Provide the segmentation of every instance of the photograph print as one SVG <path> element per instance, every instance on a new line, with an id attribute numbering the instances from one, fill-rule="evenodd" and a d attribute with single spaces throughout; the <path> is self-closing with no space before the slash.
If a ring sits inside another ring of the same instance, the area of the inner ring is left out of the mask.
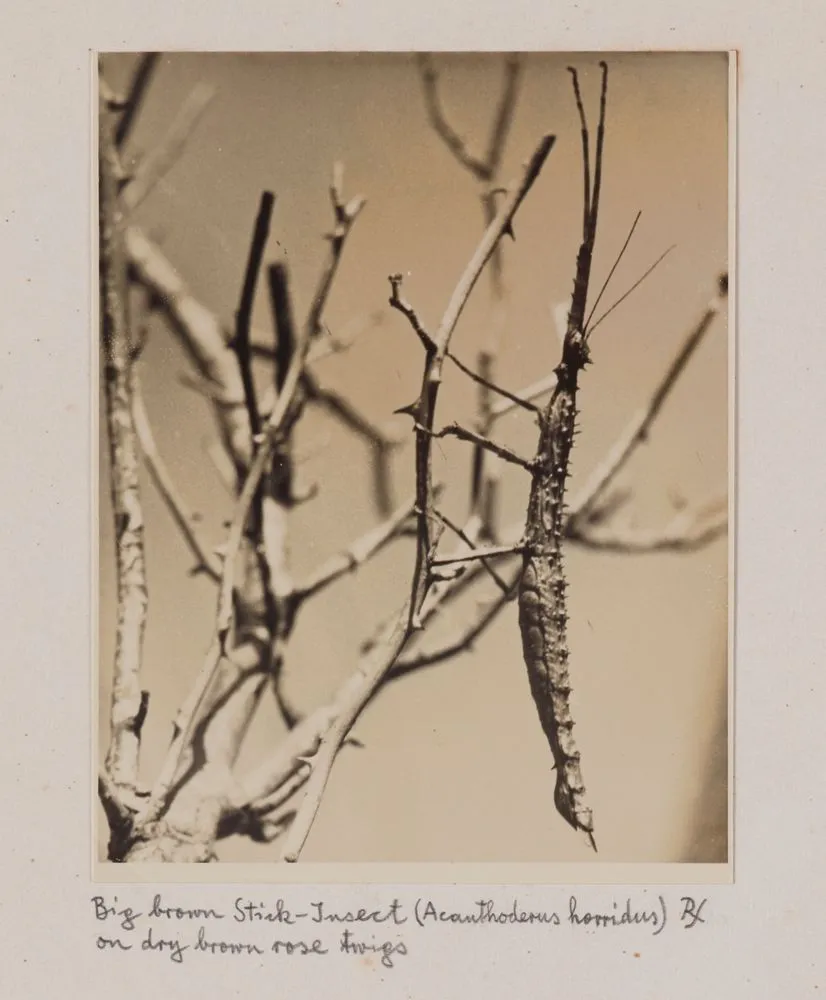
<path id="1" fill-rule="evenodd" d="M 102 53 L 97 59 L 99 458 L 97 465 L 96 859 L 116 863 L 702 863 L 730 864 L 731 480 L 731 57 L 726 52 L 572 53 L 168 53 Z"/>

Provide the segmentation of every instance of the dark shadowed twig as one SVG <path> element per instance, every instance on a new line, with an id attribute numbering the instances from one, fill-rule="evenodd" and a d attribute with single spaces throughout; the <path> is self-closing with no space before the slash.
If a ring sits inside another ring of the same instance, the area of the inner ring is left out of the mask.
<path id="1" fill-rule="evenodd" d="M 122 113 L 115 128 L 114 138 L 115 146 L 119 149 L 123 147 L 128 139 L 139 112 L 152 77 L 157 67 L 160 53 L 151 52 L 142 54 L 139 58 L 134 72 L 129 91 L 122 108 Z"/>
<path id="2" fill-rule="evenodd" d="M 275 199 L 273 193 L 265 190 L 261 197 L 248 257 L 236 319 L 233 345 L 237 355 L 243 384 L 250 426 L 254 439 L 260 430 L 260 417 L 257 404 L 252 368 L 252 358 L 250 342 L 252 312 L 257 285 L 270 228 Z"/>
<path id="3" fill-rule="evenodd" d="M 487 162 L 470 154 L 466 143 L 448 122 L 442 107 L 438 86 L 438 77 L 433 56 L 428 53 L 422 53 L 417 56 L 426 106 L 431 126 L 460 164 L 479 180 L 489 180 L 490 172 Z"/>
<path id="4" fill-rule="evenodd" d="M 322 385 L 314 374 L 305 371 L 303 383 L 309 401 L 325 410 L 349 430 L 364 441 L 370 450 L 373 465 L 374 487 L 373 491 L 378 515 L 387 518 L 393 506 L 393 494 L 391 480 L 391 455 L 400 445 L 401 441 L 370 421 L 347 397 Z"/>

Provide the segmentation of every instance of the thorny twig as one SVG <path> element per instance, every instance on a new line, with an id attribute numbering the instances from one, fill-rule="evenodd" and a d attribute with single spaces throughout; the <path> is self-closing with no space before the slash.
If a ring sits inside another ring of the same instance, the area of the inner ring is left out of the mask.
<path id="1" fill-rule="evenodd" d="M 309 348 L 321 329 L 320 321 L 350 228 L 366 202 L 360 195 L 343 205 L 341 194 L 341 170 L 337 168 L 331 190 L 336 225 L 330 237 L 330 249 L 320 284 L 273 410 L 262 432 L 262 439 L 254 456 L 239 496 L 227 540 L 223 574 L 220 589 L 213 642 L 191 692 L 176 721 L 176 735 L 170 747 L 143 817 L 144 822 L 150 822 L 159 816 L 168 803 L 169 793 L 192 735 L 193 728 L 211 685 L 216 676 L 221 656 L 226 654 L 234 610 L 232 598 L 235 582 L 235 558 L 240 548 L 247 517 L 262 478 L 291 418 L 294 396 L 299 386 Z"/>
<path id="2" fill-rule="evenodd" d="M 511 596 L 523 570 L 520 566 L 501 595 L 477 608 L 477 619 L 464 635 L 435 650 L 400 658 L 399 654 L 427 621 L 480 577 L 481 568 L 471 567 L 452 580 L 440 578 L 439 565 L 453 563 L 472 550 L 492 520 L 479 518 L 479 504 L 474 502 L 469 520 L 460 533 L 464 543 L 453 558 L 435 558 L 438 531 L 428 534 L 427 523 L 436 516 L 433 485 L 429 480 L 429 452 L 424 462 L 425 444 L 433 435 L 433 414 L 443 358 L 451 356 L 447 344 L 474 280 L 464 287 L 460 280 L 436 337 L 411 320 L 426 349 L 425 377 L 419 399 L 406 409 L 417 422 L 417 561 L 410 601 L 389 619 L 352 676 L 341 687 L 330 704 L 311 713 L 292 730 L 273 756 L 238 784 L 233 784 L 224 804 L 219 836 L 241 831 L 256 839 L 270 841 L 292 825 L 283 856 L 296 860 L 312 824 L 336 756 L 362 709 L 387 681 L 446 658 L 466 648 L 492 622 Z M 181 280 L 135 229 L 127 234 L 132 254 L 133 274 L 154 290 L 152 305 L 160 304 L 180 333 L 201 374 L 215 408 L 224 442 L 237 460 L 240 451 L 231 449 L 232 442 L 244 441 L 248 454 L 236 463 L 243 486 L 241 499 L 250 507 L 244 493 L 257 470 L 246 471 L 255 427 L 254 411 L 249 409 L 250 393 L 238 392 L 239 374 L 237 363 L 233 377 L 224 378 L 233 365 L 223 367 L 222 351 L 234 361 L 221 325 L 188 294 Z M 342 206 L 340 174 L 336 175 L 331 190 L 337 225 L 330 236 L 332 266 L 325 270 L 299 346 L 304 358 L 296 377 L 295 352 L 286 372 L 284 362 L 268 351 L 250 346 L 250 355 L 275 359 L 280 389 L 269 409 L 267 426 L 257 442 L 259 448 L 271 447 L 273 457 L 290 444 L 290 430 L 304 401 L 314 394 L 329 396 L 308 374 L 306 365 L 329 352 L 320 339 L 322 306 L 331 286 L 343 238 L 349 228 L 348 209 L 362 207 L 356 199 Z M 640 552 L 700 545 L 726 528 L 718 510 L 682 511 L 664 531 L 643 533 L 604 528 L 613 511 L 604 499 L 609 483 L 604 482 L 595 496 L 564 523 L 566 539 L 595 547 Z M 402 532 L 410 520 L 410 504 L 404 518 L 401 507 L 392 518 L 357 542 L 350 551 L 327 562 L 309 580 L 290 593 L 297 602 L 304 587 L 314 593 Z M 105 773 L 101 779 L 101 797 L 113 828 L 124 832 L 136 821 L 145 823 L 158 815 L 137 792 L 113 798 L 111 781 Z M 485 390 L 480 397 L 479 439 L 498 417 L 520 404 L 512 394 L 506 402 L 493 403 L 489 395 L 495 388 L 482 351 L 477 379 Z M 501 134 L 500 154 L 515 98 L 517 76 L 514 72 L 503 95 L 494 130 Z M 208 706 L 205 698 L 198 708 L 197 687 L 180 714 L 177 740 Z M 223 619 L 220 601 L 214 655 L 230 654 L 221 626 Z M 485 549 L 485 560 L 512 563 L 514 548 L 502 545 L 496 553 Z M 556 374 L 527 389 L 529 399 L 555 388 Z M 519 198 L 488 253 L 496 265 L 502 232 L 508 232 Z M 236 648 L 231 653 L 238 663 L 255 663 L 259 655 L 251 648 Z M 296 812 L 287 805 L 311 777 L 302 807 Z M 496 192 L 490 191 L 484 201 L 489 220 L 494 214 Z M 393 306 L 400 309 L 400 285 L 395 285 Z M 357 430 L 362 417 L 356 410 L 349 424 Z M 494 175 L 498 165 L 490 148 L 488 157 Z M 159 779 L 152 796 L 167 793 Z M 477 254 L 468 269 L 484 267 Z M 504 537 L 522 538 L 519 529 L 504 533 Z"/>
<path id="3" fill-rule="evenodd" d="M 498 241 L 509 227 L 515 214 L 537 177 L 553 145 L 553 137 L 547 136 L 541 141 L 517 182 L 513 185 L 497 215 L 483 236 L 457 284 L 430 346 L 426 348 L 422 384 L 415 410 L 417 426 L 416 451 L 417 554 L 410 597 L 395 619 L 390 621 L 375 647 L 368 653 L 345 691 L 343 708 L 324 734 L 313 762 L 313 771 L 307 786 L 307 791 L 288 834 L 282 855 L 284 861 L 297 861 L 319 808 L 335 758 L 348 732 L 414 632 L 419 628 L 422 608 L 433 581 L 430 564 L 438 537 L 431 532 L 430 519 L 434 506 L 434 488 L 431 463 L 431 435 L 444 362 L 453 332 L 469 296 Z M 400 282 L 396 276 L 391 280 L 391 303 L 395 308 Z"/>
<path id="4" fill-rule="evenodd" d="M 504 191 L 497 185 L 499 172 L 518 97 L 521 66 L 519 56 L 511 55 L 505 61 L 504 80 L 498 107 L 492 120 L 485 159 L 477 159 L 468 153 L 466 145 L 448 123 L 442 109 L 438 91 L 439 79 L 432 55 L 419 56 L 419 65 L 430 124 L 452 152 L 458 163 L 470 172 L 484 186 L 481 196 L 485 225 L 489 225 L 496 213 L 496 196 Z M 503 249 L 501 243 L 495 247 L 490 266 L 491 291 L 494 302 L 492 327 L 486 344 L 480 350 L 477 357 L 477 369 L 479 385 L 477 431 L 484 436 L 489 435 L 494 421 L 491 383 L 495 377 L 495 364 L 505 324 L 505 289 L 503 277 Z M 486 535 L 491 538 L 496 537 L 496 503 L 499 475 L 497 464 L 480 445 L 474 449 L 470 496 L 471 512 L 481 514 Z"/>

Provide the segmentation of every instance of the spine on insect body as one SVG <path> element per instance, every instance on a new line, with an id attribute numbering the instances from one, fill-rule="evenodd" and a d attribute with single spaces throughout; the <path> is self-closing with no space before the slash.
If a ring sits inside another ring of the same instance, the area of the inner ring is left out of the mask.
<path id="1" fill-rule="evenodd" d="M 555 804 L 558 811 L 574 829 L 583 831 L 595 849 L 592 811 L 587 805 L 570 708 L 571 689 L 568 664 L 566 588 L 562 549 L 565 484 L 576 416 L 576 387 L 561 379 L 544 417 L 528 510 L 525 538 L 524 565 L 519 594 L 519 618 L 524 657 L 531 689 L 542 727 L 550 747 L 556 769 Z"/>

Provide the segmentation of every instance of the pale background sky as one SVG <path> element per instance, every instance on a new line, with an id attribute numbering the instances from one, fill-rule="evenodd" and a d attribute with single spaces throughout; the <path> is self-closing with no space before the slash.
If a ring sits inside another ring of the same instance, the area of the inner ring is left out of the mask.
<path id="1" fill-rule="evenodd" d="M 410 56 L 272 56 L 175 55 L 163 60 L 134 137 L 134 149 L 149 148 L 199 79 L 216 84 L 219 94 L 183 158 L 138 216 L 203 301 L 229 321 L 235 306 L 258 197 L 265 186 L 278 194 L 270 257 L 282 252 L 290 264 L 299 316 L 307 304 L 325 251 L 321 236 L 329 225 L 328 180 L 333 159 L 345 161 L 347 193 L 364 192 L 369 202 L 352 235 L 326 318 L 333 329 L 385 305 L 391 271 L 410 272 L 404 289 L 425 321 L 434 325 L 478 237 L 480 216 L 474 181 L 460 170 L 427 125 L 415 66 Z M 727 542 L 689 556 L 622 557 L 569 552 L 573 704 L 602 861 L 720 860 L 719 850 L 696 844 L 695 832 L 708 814 L 701 793 L 709 770 L 722 767 L 727 615 Z M 393 685 L 365 712 L 354 731 L 366 748 L 342 753 L 304 856 L 308 860 L 591 860 L 553 808 L 550 756 L 528 691 L 513 606 L 473 653 Z M 727 208 L 726 134 L 727 64 L 723 55 L 611 56 L 605 179 L 594 279 L 598 288 L 638 209 L 644 210 L 637 234 L 604 301 L 610 303 L 672 242 L 678 245 L 654 276 L 594 335 L 594 365 L 583 378 L 581 431 L 573 461 L 574 490 L 654 385 L 686 329 L 700 314 L 726 261 Z M 566 62 L 580 66 L 587 107 L 596 123 L 598 77 L 593 57 L 529 56 L 502 177 L 510 178 L 544 132 L 557 133 L 557 145 L 516 221 L 517 242 L 506 247 L 512 324 L 497 378 L 514 390 L 555 365 L 559 349 L 547 309 L 570 293 L 582 206 L 578 130 Z M 663 523 L 670 487 L 699 502 L 725 485 L 727 474 L 727 345 L 725 325 L 716 323 L 632 468 L 639 525 Z M 154 696 L 144 735 L 146 775 L 153 775 L 169 734 L 170 719 L 197 670 L 211 634 L 215 589 L 186 575 L 191 561 L 157 494 L 148 486 L 145 495 L 150 601 L 144 682 Z M 405 592 L 413 550 L 403 542 L 304 610 L 287 658 L 287 691 L 299 708 L 311 709 L 355 666 L 359 641 Z M 177 381 L 187 364 L 164 326 L 154 324 L 143 364 L 143 384 L 160 447 L 192 505 L 204 515 L 204 533 L 217 544 L 231 507 L 201 447 L 213 431 L 204 403 Z M 295 514 L 292 540 L 296 574 L 300 576 L 373 523 L 364 449 L 321 414 L 310 413 L 300 434 L 308 448 L 330 439 L 305 468 L 322 486 L 321 496 Z M 421 371 L 421 348 L 401 317 L 390 314 L 346 356 L 325 362 L 319 374 L 380 422 L 413 398 Z M 444 101 L 455 127 L 482 143 L 498 90 L 501 60 L 493 56 L 440 57 Z M 105 717 L 112 649 L 113 567 L 105 446 L 101 441 L 101 709 Z M 487 288 L 481 284 L 455 335 L 455 350 L 470 361 L 487 317 Z M 455 483 L 448 509 L 463 514 L 468 447 L 446 442 L 443 475 Z M 469 414 L 474 390 L 452 377 L 443 396 L 442 419 Z M 515 414 L 500 430 L 501 437 L 527 456 L 536 444 L 532 422 Z M 505 524 L 524 513 L 527 482 L 509 470 L 503 511 Z M 223 843 L 225 860 L 274 860 L 279 847 Z M 251 761 L 279 732 L 272 711 L 262 715 L 249 748 Z M 398 497 L 411 488 L 411 453 L 406 449 L 396 461 Z M 108 71 L 116 85 L 126 78 L 131 58 L 122 57 Z M 264 329 L 270 320 L 263 286 L 254 319 Z"/>

